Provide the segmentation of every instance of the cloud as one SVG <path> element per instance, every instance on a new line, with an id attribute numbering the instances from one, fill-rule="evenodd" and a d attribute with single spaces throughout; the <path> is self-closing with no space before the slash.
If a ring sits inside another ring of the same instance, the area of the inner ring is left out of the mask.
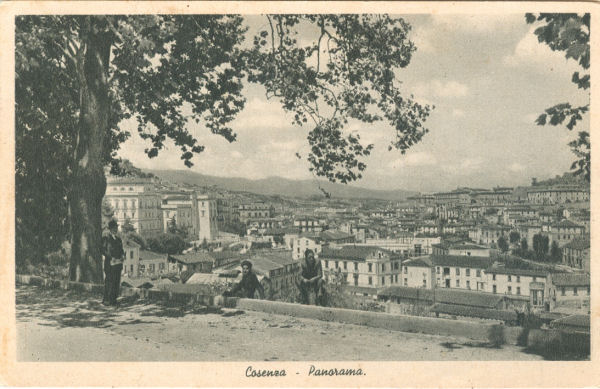
<path id="1" fill-rule="evenodd" d="M 463 110 L 454 108 L 452 111 L 452 116 L 459 118 L 465 116 L 465 112 Z"/>
<path id="2" fill-rule="evenodd" d="M 540 43 L 534 33 L 536 26 L 532 27 L 518 43 L 512 53 L 503 57 L 502 62 L 507 67 L 531 66 L 540 67 L 554 71 L 563 71 L 571 73 L 577 69 L 577 64 L 573 61 L 567 61 L 563 52 L 552 51 L 545 43 Z"/>
<path id="3" fill-rule="evenodd" d="M 522 165 L 522 164 L 515 162 L 508 166 L 508 170 L 509 170 L 512 172 L 521 172 L 525 171 L 525 166 Z"/>
<path id="4" fill-rule="evenodd" d="M 453 80 L 447 81 L 443 81 L 436 79 L 434 79 L 426 83 L 417 84 L 414 89 L 415 95 L 420 96 L 431 97 L 431 96 L 444 98 L 455 97 L 463 97 L 467 95 L 469 90 L 469 86 Z"/>
<path id="5" fill-rule="evenodd" d="M 435 156 L 428 152 L 417 152 L 413 153 L 410 153 L 395 160 L 390 162 L 387 167 L 392 169 L 406 167 L 414 167 L 431 166 L 437 164 L 437 160 Z"/>

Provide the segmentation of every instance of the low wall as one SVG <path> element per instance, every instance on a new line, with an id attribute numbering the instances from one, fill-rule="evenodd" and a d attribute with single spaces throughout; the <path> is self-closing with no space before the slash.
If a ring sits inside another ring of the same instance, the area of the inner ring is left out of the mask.
<path id="1" fill-rule="evenodd" d="M 492 324 L 476 323 L 467 321 L 392 314 L 313 306 L 273 301 L 246 299 L 238 299 L 236 307 L 242 309 L 327 321 L 333 321 L 351 324 L 362 325 L 399 331 L 461 337 L 476 340 L 487 340 L 489 330 Z"/>
<path id="2" fill-rule="evenodd" d="M 263 300 L 230 298 L 226 298 L 201 294 L 181 293 L 151 289 L 121 287 L 121 296 L 136 296 L 150 300 L 168 302 L 176 304 L 198 303 L 208 306 L 222 306 L 247 310 L 327 321 L 367 326 L 398 331 L 459 337 L 482 341 L 487 341 L 489 329 L 497 324 L 437 318 L 384 313 L 314 306 Z M 25 275 L 16 275 L 16 283 L 69 290 L 79 290 L 102 295 L 104 285 L 49 279 L 37 276 Z M 517 339 L 522 330 L 520 327 L 512 327 L 502 326 L 506 344 L 517 344 Z"/>

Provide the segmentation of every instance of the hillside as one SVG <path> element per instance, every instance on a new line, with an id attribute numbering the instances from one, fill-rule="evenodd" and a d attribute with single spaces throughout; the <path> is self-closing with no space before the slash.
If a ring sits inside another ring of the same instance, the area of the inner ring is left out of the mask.
<path id="1" fill-rule="evenodd" d="M 398 190 L 390 191 L 376 190 L 341 184 L 336 184 L 319 180 L 291 180 L 278 177 L 269 177 L 264 179 L 254 180 L 242 178 L 232 178 L 211 176 L 183 170 L 144 170 L 151 173 L 163 180 L 173 183 L 186 183 L 201 186 L 214 186 L 231 191 L 248 192 L 264 195 L 276 195 L 305 198 L 312 196 L 323 196 L 323 192 L 318 188 L 321 187 L 334 198 L 352 198 L 365 199 L 369 198 L 396 201 L 400 201 L 416 192 Z"/>

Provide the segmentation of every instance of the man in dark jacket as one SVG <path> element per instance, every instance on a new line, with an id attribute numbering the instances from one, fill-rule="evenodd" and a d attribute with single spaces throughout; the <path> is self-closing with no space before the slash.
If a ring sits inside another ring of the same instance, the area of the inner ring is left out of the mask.
<path id="1" fill-rule="evenodd" d="M 325 305 L 324 301 L 325 297 L 324 283 L 321 262 L 315 259 L 314 251 L 307 249 L 305 252 L 305 258 L 301 265 L 301 270 L 300 281 L 298 285 L 300 292 L 301 304 L 309 304 L 309 292 L 314 290 L 316 303 L 318 305 Z"/>
<path id="2" fill-rule="evenodd" d="M 111 220 L 108 225 L 109 230 L 109 234 L 103 237 L 102 252 L 104 259 L 105 284 L 104 295 L 102 303 L 105 305 L 117 305 L 117 298 L 119 294 L 121 273 L 123 268 L 123 263 L 124 251 L 121 238 L 117 234 L 118 228 L 118 224 L 115 220 Z"/>
<path id="3" fill-rule="evenodd" d="M 246 260 L 241 263 L 242 267 L 242 280 L 238 283 L 230 290 L 225 292 L 223 295 L 227 297 L 234 296 L 245 298 L 254 298 L 255 292 L 258 290 L 261 299 L 264 299 L 264 289 L 262 285 L 259 281 L 256 275 L 252 270 L 252 263 Z"/>

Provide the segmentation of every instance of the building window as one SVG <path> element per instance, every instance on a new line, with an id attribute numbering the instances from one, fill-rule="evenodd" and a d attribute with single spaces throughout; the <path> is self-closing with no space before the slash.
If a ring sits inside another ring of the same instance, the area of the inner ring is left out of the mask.
<path id="1" fill-rule="evenodd" d="M 456 282 L 456 286 L 457 288 L 460 287 L 460 280 L 457 279 Z"/>
<path id="2" fill-rule="evenodd" d="M 130 259 L 133 259 L 134 255 L 134 251 L 132 249 L 130 252 Z"/>
<path id="3" fill-rule="evenodd" d="M 345 261 L 344 260 L 343 265 L 344 270 L 347 270 L 347 261 Z"/>
<path id="4" fill-rule="evenodd" d="M 471 276 L 470 275 L 470 268 L 467 268 L 465 272 L 467 277 Z"/>
<path id="5" fill-rule="evenodd" d="M 470 280 L 467 280 L 466 283 L 466 288 L 470 290 L 471 289 L 470 286 Z"/>
<path id="6" fill-rule="evenodd" d="M 382 281 L 381 284 L 384 285 L 385 285 L 385 279 L 383 276 L 381 280 Z"/>
<path id="7" fill-rule="evenodd" d="M 536 282 L 537 281 L 537 277 L 534 276 L 533 278 L 533 282 Z"/>
<path id="8" fill-rule="evenodd" d="M 139 272 L 141 273 L 145 272 L 145 265 L 140 265 L 139 268 Z"/>
<path id="9" fill-rule="evenodd" d="M 520 276 L 517 276 L 516 278 L 516 282 L 519 283 L 520 283 Z"/>
<path id="10" fill-rule="evenodd" d="M 508 286 L 507 290 L 508 294 L 512 294 L 512 287 L 510 286 Z"/>
<path id="11" fill-rule="evenodd" d="M 493 293 L 496 294 L 497 292 L 497 286 L 495 285 L 493 285 Z"/>
<path id="12" fill-rule="evenodd" d="M 518 287 L 516 289 L 516 294 L 519 295 L 521 294 L 521 289 L 522 288 Z"/>
<path id="13" fill-rule="evenodd" d="M 437 267 L 436 269 L 436 273 L 439 274 L 440 274 L 440 267 Z"/>
<path id="14" fill-rule="evenodd" d="M 404 278 L 404 286 L 408 286 L 408 282 L 407 278 Z"/>
<path id="15" fill-rule="evenodd" d="M 149 267 L 149 272 L 154 272 L 155 268 L 155 265 L 154 264 L 150 264 Z"/>
<path id="16" fill-rule="evenodd" d="M 358 269 L 358 262 L 354 262 L 354 270 L 357 271 Z"/>
<path id="17" fill-rule="evenodd" d="M 133 265 L 130 265 L 130 272 L 133 273 Z"/>
<path id="18" fill-rule="evenodd" d="M 159 270 L 163 270 L 165 269 L 165 265 L 164 263 L 160 263 L 159 266 Z"/>
<path id="19" fill-rule="evenodd" d="M 565 287 L 562 287 L 561 290 L 561 296 L 565 296 L 566 295 L 566 291 Z"/>
<path id="20" fill-rule="evenodd" d="M 327 260 L 324 261 L 325 265 L 325 268 L 328 268 L 329 266 L 329 264 Z"/>
<path id="21" fill-rule="evenodd" d="M 492 278 L 495 282 L 496 278 L 496 274 L 493 274 Z"/>
<path id="22" fill-rule="evenodd" d="M 477 277 L 481 277 L 481 270 L 479 269 L 476 270 L 476 275 Z"/>
<path id="23" fill-rule="evenodd" d="M 407 274 L 407 268 L 406 265 L 403 269 L 404 274 Z"/>
<path id="24" fill-rule="evenodd" d="M 358 286 L 358 276 L 359 278 L 358 274 L 354 274 L 353 276 L 354 280 L 354 286 Z"/>
<path id="25" fill-rule="evenodd" d="M 589 297 L 590 293 L 590 288 L 588 285 L 587 290 L 587 294 Z"/>
<path id="26" fill-rule="evenodd" d="M 460 275 L 460 268 L 456 268 L 455 271 L 455 272 L 457 276 Z"/>
<path id="27" fill-rule="evenodd" d="M 395 282 L 398 283 L 398 274 L 396 274 L 395 277 Z M 588 296 L 589 294 L 589 287 L 588 289 Z"/>
<path id="28" fill-rule="evenodd" d="M 370 275 L 368 278 L 368 284 L 371 285 L 372 285 L 372 278 Z"/>
<path id="29" fill-rule="evenodd" d="M 510 275 L 508 275 L 508 282 L 512 282 L 512 276 Z"/>
<path id="30" fill-rule="evenodd" d="M 573 293 L 574 295 L 578 295 L 578 288 L 576 287 L 573 288 Z"/>
<path id="31" fill-rule="evenodd" d="M 335 268 L 338 269 L 339 267 L 339 262 L 337 261 L 335 261 Z"/>
<path id="32" fill-rule="evenodd" d="M 382 264 L 381 267 L 381 271 L 384 272 L 385 272 L 385 264 Z"/>
<path id="33" fill-rule="evenodd" d="M 372 272 L 372 265 L 370 262 L 368 265 L 368 272 Z"/>

